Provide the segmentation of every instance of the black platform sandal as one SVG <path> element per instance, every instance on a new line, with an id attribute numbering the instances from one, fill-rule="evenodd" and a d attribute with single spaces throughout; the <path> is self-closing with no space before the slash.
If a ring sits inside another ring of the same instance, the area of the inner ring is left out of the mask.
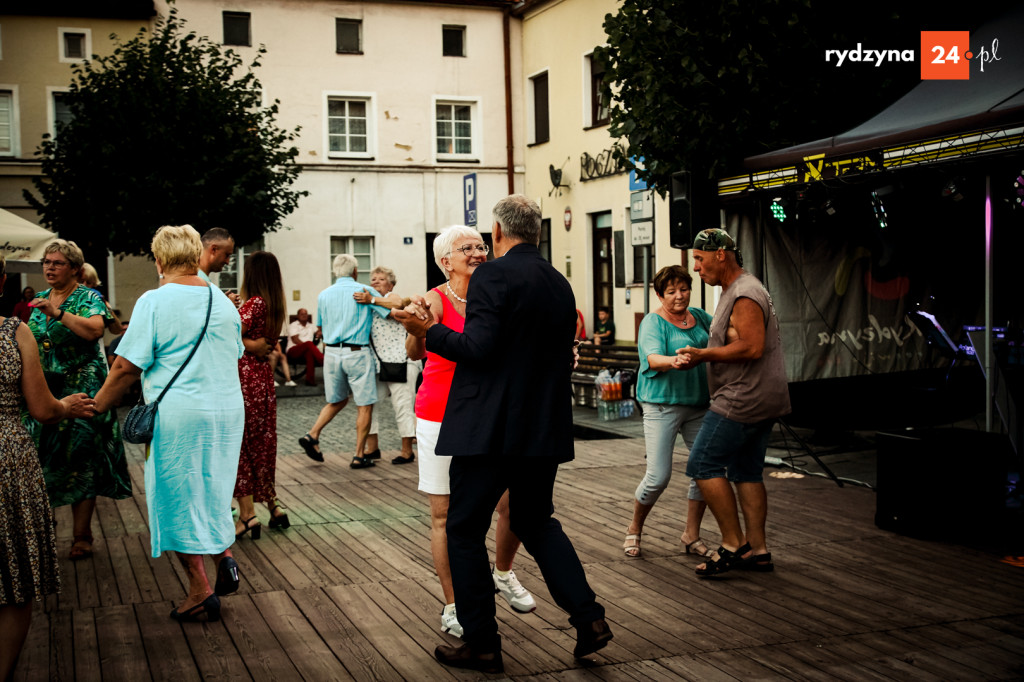
<path id="1" fill-rule="evenodd" d="M 358 469 L 371 467 L 376 465 L 376 461 L 365 457 L 353 457 L 349 467 L 353 469 Z"/>
<path id="2" fill-rule="evenodd" d="M 718 559 L 705 561 L 704 569 L 699 567 L 695 569 L 697 576 L 702 578 L 715 577 L 719 576 L 743 564 L 744 560 L 743 555 L 752 550 L 748 542 L 734 552 L 726 549 L 721 545 L 717 551 Z"/>
<path id="3" fill-rule="evenodd" d="M 269 507 L 270 509 L 271 516 L 268 524 L 271 529 L 286 529 L 290 527 L 290 521 L 287 513 L 283 513 L 276 515 L 274 514 L 275 510 L 284 509 L 284 508 L 277 499 L 274 499 Z"/>

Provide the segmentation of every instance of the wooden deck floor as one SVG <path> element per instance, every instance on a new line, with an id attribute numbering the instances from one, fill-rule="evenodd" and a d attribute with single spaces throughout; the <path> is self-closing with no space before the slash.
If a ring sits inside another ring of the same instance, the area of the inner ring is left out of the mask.
<path id="1" fill-rule="evenodd" d="M 548 594 L 535 564 L 524 550 L 516 562 L 517 575 L 538 601 L 536 613 L 518 616 L 499 599 L 498 610 L 508 678 L 519 680 L 755 680 L 979 680 L 1024 678 L 1024 571 L 988 555 L 952 545 L 917 541 L 879 530 L 873 524 L 874 492 L 860 487 L 839 488 L 823 478 L 769 478 L 769 534 L 778 569 L 772 574 L 740 574 L 721 581 L 699 581 L 678 540 L 686 510 L 681 458 L 676 479 L 649 519 L 641 559 L 626 559 L 620 550 L 636 484 L 643 472 L 642 440 L 579 441 L 576 461 L 562 468 L 556 490 L 557 514 L 578 550 L 616 636 L 611 644 L 586 664 L 572 660 L 574 633 Z M 187 680 L 210 679 L 309 680 L 448 680 L 480 677 L 443 667 L 432 659 L 433 648 L 448 637 L 438 632 L 442 598 L 428 552 L 429 517 L 425 497 L 416 491 L 416 468 L 385 464 L 359 472 L 348 469 L 346 456 L 328 456 L 328 463 L 317 466 L 282 442 L 278 488 L 294 525 L 286 532 L 264 531 L 262 540 L 243 539 L 234 549 L 244 575 L 241 592 L 223 599 L 223 620 L 212 624 L 177 624 L 167 614 L 185 593 L 183 571 L 169 555 L 150 559 L 140 452 L 130 445 L 135 497 L 119 502 L 100 500 L 94 525 L 96 555 L 90 560 L 63 564 L 64 593 L 37 607 L 16 680 Z M 70 512 L 60 509 L 61 556 L 69 551 Z M 709 513 L 703 536 L 716 543 L 718 533 Z"/>

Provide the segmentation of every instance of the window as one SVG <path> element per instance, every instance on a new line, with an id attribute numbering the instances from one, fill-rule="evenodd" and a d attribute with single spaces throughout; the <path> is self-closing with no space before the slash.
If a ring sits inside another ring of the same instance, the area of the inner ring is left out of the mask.
<path id="1" fill-rule="evenodd" d="M 604 70 L 602 65 L 596 61 L 592 54 L 587 56 L 587 62 L 589 74 L 589 91 L 590 108 L 589 126 L 608 125 L 610 118 L 610 112 L 607 99 L 603 94 L 603 82 Z"/>
<path id="2" fill-rule="evenodd" d="M 541 222 L 541 231 L 538 248 L 543 258 L 549 262 L 551 262 L 551 218 L 543 218 Z"/>
<path id="3" fill-rule="evenodd" d="M 461 161 L 477 161 L 480 155 L 475 122 L 478 117 L 476 101 L 448 101 L 436 100 L 435 105 L 436 152 L 438 160 Z"/>
<path id="4" fill-rule="evenodd" d="M 369 285 L 371 271 L 374 266 L 373 237 L 331 237 L 331 247 L 330 260 L 328 264 L 331 274 L 331 284 L 335 283 L 337 279 L 333 273 L 333 261 L 336 256 L 343 253 L 352 254 L 358 262 L 357 271 L 357 282 Z"/>
<path id="5" fill-rule="evenodd" d="M 52 92 L 52 125 L 51 130 L 54 137 L 62 126 L 72 121 L 73 115 L 67 101 L 67 94 L 63 92 Z"/>
<path id="6" fill-rule="evenodd" d="M 223 12 L 223 31 L 224 35 L 223 44 L 226 45 L 247 46 L 251 46 L 251 14 L 247 12 Z"/>
<path id="7" fill-rule="evenodd" d="M 247 256 L 257 251 L 265 250 L 263 238 L 253 243 L 242 247 L 236 247 L 235 252 L 219 274 L 218 280 L 218 287 L 224 292 L 239 292 L 243 281 L 245 264 Z"/>
<path id="8" fill-rule="evenodd" d="M 445 25 L 442 30 L 443 56 L 466 57 L 465 42 L 465 38 L 466 26 Z"/>
<path id="9" fill-rule="evenodd" d="M 0 154 L 5 155 L 15 155 L 16 128 L 15 123 L 15 99 L 13 91 L 9 90 L 0 90 Z"/>
<path id="10" fill-rule="evenodd" d="M 336 19 L 336 53 L 347 53 L 362 54 L 361 39 L 361 29 L 362 21 L 357 19 L 339 19 Z"/>
<path id="11" fill-rule="evenodd" d="M 328 157 L 339 158 L 373 158 L 371 127 L 372 121 L 372 100 L 367 96 L 336 95 L 327 97 L 327 129 Z"/>
<path id="12" fill-rule="evenodd" d="M 531 79 L 533 88 L 533 114 L 534 128 L 533 143 L 537 144 L 546 142 L 550 140 L 549 125 L 548 75 L 546 72 Z"/>
<path id="13" fill-rule="evenodd" d="M 58 29 L 59 47 L 59 62 L 79 62 L 88 58 L 91 53 L 91 30 L 86 28 L 72 28 L 62 27 Z"/>

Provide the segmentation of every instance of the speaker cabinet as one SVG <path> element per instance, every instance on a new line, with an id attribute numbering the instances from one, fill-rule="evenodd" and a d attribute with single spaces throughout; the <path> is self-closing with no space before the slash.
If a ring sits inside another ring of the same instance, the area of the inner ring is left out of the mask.
<path id="1" fill-rule="evenodd" d="M 1004 511 L 1010 448 L 1007 436 L 969 429 L 919 429 L 877 434 L 877 492 L 875 523 L 880 528 L 915 537 L 959 541 L 991 532 L 1000 525 L 1001 516 Z"/>

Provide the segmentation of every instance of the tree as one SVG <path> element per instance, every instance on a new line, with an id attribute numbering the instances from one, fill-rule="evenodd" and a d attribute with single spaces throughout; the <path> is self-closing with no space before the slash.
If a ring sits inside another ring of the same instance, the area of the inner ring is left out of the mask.
<path id="1" fill-rule="evenodd" d="M 72 115 L 53 138 L 44 137 L 41 147 L 43 177 L 33 180 L 39 198 L 26 189 L 25 197 L 38 212 L 44 225 L 75 241 L 88 253 L 148 254 L 152 235 L 161 225 L 189 223 L 201 231 L 214 225 L 228 229 L 240 245 L 250 243 L 280 228 L 306 192 L 290 189 L 301 168 L 294 162 L 299 150 L 290 145 L 299 130 L 287 131 L 277 128 L 278 101 L 262 107 L 261 85 L 254 72 L 266 50 L 261 46 L 255 59 L 245 68 L 240 55 L 186 29 L 174 8 L 151 32 L 144 28 L 126 44 L 111 36 L 117 46 L 112 54 L 73 66 L 73 79 L 65 99 Z"/>
<path id="2" fill-rule="evenodd" d="M 920 30 L 948 28 L 948 17 L 956 16 L 958 29 L 966 30 L 982 18 L 965 16 L 976 8 L 939 0 L 922 10 L 920 4 L 904 3 L 912 12 L 902 11 L 899 0 L 862 0 L 858 2 L 812 2 L 808 0 L 760 0 L 755 3 L 736 0 L 623 0 L 619 12 L 605 17 L 608 46 L 596 49 L 594 55 L 605 66 L 605 81 L 612 104 L 610 133 L 629 142 L 617 154 L 630 167 L 629 157 L 644 157 L 639 176 L 664 194 L 672 172 L 687 169 L 699 177 L 714 178 L 740 173 L 744 157 L 842 132 L 866 120 L 921 81 L 918 63 L 838 69 L 824 59 L 825 49 L 847 49 L 862 41 L 865 48 L 920 49 Z M 1010 4 L 1000 0 L 987 6 L 988 15 Z"/>

